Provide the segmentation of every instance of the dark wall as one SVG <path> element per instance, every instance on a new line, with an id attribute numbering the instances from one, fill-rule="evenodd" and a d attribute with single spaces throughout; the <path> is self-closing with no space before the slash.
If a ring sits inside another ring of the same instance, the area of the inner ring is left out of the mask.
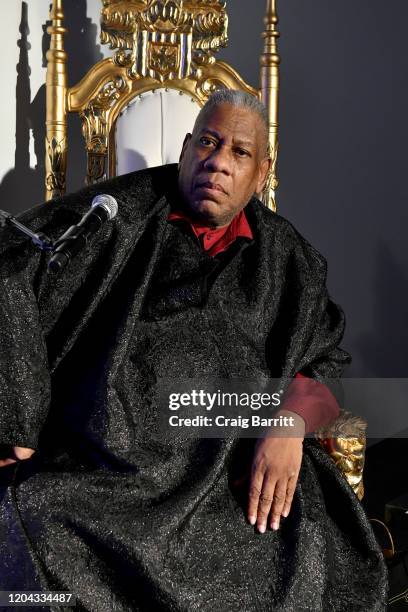
<path id="1" fill-rule="evenodd" d="M 326 0 L 278 0 L 281 63 L 280 134 L 278 212 L 292 221 L 297 228 L 328 259 L 328 283 L 331 296 L 345 309 L 347 324 L 344 346 L 353 355 L 353 363 L 346 374 L 364 377 L 408 377 L 407 347 L 408 343 L 408 261 L 405 235 L 408 224 L 408 154 L 406 144 L 408 140 L 408 44 L 406 34 L 408 7 L 406 0 L 394 0 L 388 3 L 377 0 L 330 2 Z M 252 85 L 259 86 L 258 57 L 262 47 L 261 35 L 265 0 L 250 1 L 229 0 L 230 30 L 230 47 L 221 53 L 222 58 L 232 63 Z"/>

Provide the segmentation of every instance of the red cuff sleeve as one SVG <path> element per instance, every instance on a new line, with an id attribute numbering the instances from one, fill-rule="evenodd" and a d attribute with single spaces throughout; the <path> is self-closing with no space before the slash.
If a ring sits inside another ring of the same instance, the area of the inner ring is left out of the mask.
<path id="1" fill-rule="evenodd" d="M 339 416 L 340 409 L 336 399 L 329 389 L 323 384 L 300 373 L 296 373 L 294 381 L 290 385 L 286 394 L 281 409 L 289 410 L 301 416 L 304 420 L 306 425 L 306 429 L 305 433 L 313 432 L 323 426 L 327 425 Z"/>

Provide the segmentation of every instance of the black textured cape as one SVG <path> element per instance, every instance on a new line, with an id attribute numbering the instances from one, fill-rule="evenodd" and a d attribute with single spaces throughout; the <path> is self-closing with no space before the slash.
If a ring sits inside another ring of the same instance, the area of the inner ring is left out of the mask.
<path id="1" fill-rule="evenodd" d="M 302 464 L 291 512 L 278 531 L 261 535 L 245 521 L 246 496 L 231 489 L 231 477 L 252 457 L 253 441 L 234 438 L 163 441 L 156 427 L 156 388 L 161 377 L 291 377 L 300 370 L 318 379 L 340 376 L 350 357 L 338 347 L 345 323 L 341 309 L 329 299 L 325 285 L 326 261 L 284 218 L 267 210 L 254 197 L 246 209 L 255 240 L 238 240 L 223 256 L 212 258 L 202 252 L 195 238 L 178 225 L 167 221 L 176 174 L 175 165 L 127 175 L 27 212 L 22 220 L 55 239 L 86 212 L 95 193 L 111 193 L 120 204 L 116 221 L 106 224 L 86 250 L 58 278 L 46 276 L 46 256 L 12 230 L 2 230 L 0 280 L 1 343 L 0 368 L 0 443 L 37 448 L 33 459 L 2 470 L 3 485 L 0 496 L 0 590 L 44 589 L 72 591 L 77 597 L 77 609 L 99 612 L 168 610 L 173 611 L 368 611 L 384 610 L 387 590 L 385 565 L 364 511 L 351 489 L 315 440 L 305 439 Z"/>

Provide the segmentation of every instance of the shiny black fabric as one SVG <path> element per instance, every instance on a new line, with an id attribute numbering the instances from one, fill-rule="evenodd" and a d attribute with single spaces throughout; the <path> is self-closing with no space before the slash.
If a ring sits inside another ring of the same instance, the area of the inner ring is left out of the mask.
<path id="1" fill-rule="evenodd" d="M 39 449 L 33 459 L 2 471 L 0 589 L 44 588 L 75 592 L 79 609 L 98 612 L 163 610 L 176 611 L 364 611 L 384 610 L 387 590 L 385 565 L 362 507 L 334 465 L 315 440 L 305 439 L 302 466 L 291 511 L 278 532 L 259 533 L 245 521 L 246 494 L 233 488 L 231 482 L 252 456 L 253 440 L 165 438 L 158 428 L 157 390 L 161 378 L 201 377 L 291 377 L 300 370 L 318 379 L 340 376 L 350 357 L 338 346 L 344 330 L 344 313 L 326 294 L 326 261 L 285 219 L 268 211 L 254 198 L 246 208 L 255 240 L 240 239 L 223 255 L 211 259 L 182 225 L 167 222 L 177 169 L 169 166 L 121 177 L 25 213 L 25 222 L 55 238 L 83 215 L 95 193 L 111 193 L 118 200 L 119 212 L 115 222 L 106 224 L 88 249 L 58 278 L 45 275 L 46 257 L 26 241 L 8 230 L 2 233 L 1 286 L 1 383 L 0 442 Z"/>

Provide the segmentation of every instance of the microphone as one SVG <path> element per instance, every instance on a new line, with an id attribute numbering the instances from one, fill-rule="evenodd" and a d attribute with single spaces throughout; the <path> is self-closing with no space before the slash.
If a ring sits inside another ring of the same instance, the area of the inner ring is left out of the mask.
<path id="1" fill-rule="evenodd" d="M 60 272 L 70 261 L 80 251 L 87 245 L 92 236 L 98 232 L 101 227 L 106 221 L 111 220 L 116 216 L 118 209 L 118 205 L 116 200 L 113 196 L 106 194 L 99 194 L 93 199 L 90 210 L 84 215 L 78 224 L 70 227 L 56 242 L 54 246 L 53 254 L 48 264 L 48 272 L 55 273 Z"/>

